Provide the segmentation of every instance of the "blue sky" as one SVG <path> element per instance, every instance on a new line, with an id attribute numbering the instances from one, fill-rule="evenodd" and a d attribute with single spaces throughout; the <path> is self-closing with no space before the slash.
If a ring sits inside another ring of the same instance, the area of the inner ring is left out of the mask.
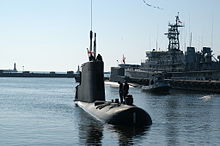
<path id="1" fill-rule="evenodd" d="M 167 30 L 168 22 L 173 22 L 178 11 L 181 20 L 186 26 L 180 30 L 181 34 L 181 50 L 185 51 L 185 46 L 188 46 L 190 33 L 193 33 L 193 45 L 200 51 L 202 46 L 212 46 L 215 55 L 220 55 L 220 30 L 218 26 L 220 26 L 220 17 L 219 13 L 220 5 L 220 0 L 144 0 L 148 3 L 163 8 L 162 10 L 156 9 L 145 5 L 143 0 L 93 0 L 93 31 L 97 33 L 97 47 L 98 53 L 102 54 L 105 64 L 105 71 L 109 71 L 111 66 L 117 66 L 117 60 L 121 60 L 124 53 L 127 63 L 139 63 L 145 59 L 145 51 L 150 50 L 156 47 L 156 40 L 158 43 L 158 48 L 165 51 L 169 42 L 164 34 Z M 90 17 L 90 0 L 0 0 L 0 69 L 6 69 L 13 68 L 13 63 L 16 62 L 18 70 L 22 70 L 22 65 L 26 70 L 35 71 L 63 71 L 72 70 L 76 71 L 77 66 L 88 60 L 86 49 L 89 45 Z"/>

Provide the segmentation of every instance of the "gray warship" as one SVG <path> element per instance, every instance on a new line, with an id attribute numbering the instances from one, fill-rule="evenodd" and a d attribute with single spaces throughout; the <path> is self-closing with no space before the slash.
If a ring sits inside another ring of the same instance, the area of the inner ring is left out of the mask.
<path id="1" fill-rule="evenodd" d="M 76 86 L 75 101 L 74 99 L 75 104 L 82 108 L 85 111 L 97 119 L 103 122 L 115 125 L 132 126 L 147 126 L 152 124 L 152 121 L 150 115 L 142 109 L 134 105 L 133 104 L 133 99 L 131 95 L 127 96 L 125 99 L 125 103 L 119 103 L 118 97 L 111 97 L 116 100 L 106 101 L 105 98 L 104 75 L 104 63 L 100 54 L 96 55 L 96 35 L 95 33 L 94 46 L 92 50 L 93 33 L 94 32 L 90 31 L 90 50 L 88 50 L 89 54 L 89 61 L 81 65 L 81 69 L 79 85 Z"/>
<path id="2" fill-rule="evenodd" d="M 111 73 L 110 80 L 112 81 L 125 80 L 133 82 L 134 81 L 140 82 L 144 79 L 148 79 L 152 74 L 157 73 L 161 73 L 165 75 L 166 79 L 185 80 L 220 80 L 220 56 L 215 57 L 211 48 L 212 47 L 203 47 L 201 51 L 196 51 L 195 47 L 190 46 L 186 48 L 187 52 L 183 52 L 180 48 L 179 34 L 180 36 L 179 28 L 184 27 L 184 26 L 180 20 L 179 16 L 175 16 L 175 23 L 169 23 L 168 33 L 165 33 L 169 41 L 167 51 L 159 51 L 155 49 L 150 51 L 146 51 L 146 60 L 139 65 L 121 64 L 117 67 L 111 67 Z"/>

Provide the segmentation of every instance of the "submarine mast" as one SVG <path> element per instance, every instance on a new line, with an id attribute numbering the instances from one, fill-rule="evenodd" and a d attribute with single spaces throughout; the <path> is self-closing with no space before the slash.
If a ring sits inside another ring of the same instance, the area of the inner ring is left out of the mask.
<path id="1" fill-rule="evenodd" d="M 92 6 L 93 6 L 92 0 L 91 1 L 91 12 L 90 19 L 91 23 L 90 21 L 91 28 L 90 33 L 90 48 L 88 54 L 89 52 L 89 57 L 93 57 L 96 58 L 96 33 L 94 33 L 94 43 L 93 40 L 93 33 L 92 29 L 93 23 L 92 25 L 93 20 L 92 22 L 93 16 L 92 12 L 93 8 Z"/>
<path id="2" fill-rule="evenodd" d="M 92 42 L 93 38 L 92 25 L 92 0 L 91 1 L 91 12 L 90 21 L 91 25 L 90 36 L 90 47 L 89 52 L 90 50 L 89 55 L 90 55 L 89 58 L 91 56 L 93 52 L 92 51 Z"/>

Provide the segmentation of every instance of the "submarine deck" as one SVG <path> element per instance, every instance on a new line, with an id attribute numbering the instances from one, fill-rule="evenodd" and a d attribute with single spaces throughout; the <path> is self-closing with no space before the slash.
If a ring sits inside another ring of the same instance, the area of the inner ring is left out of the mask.
<path id="1" fill-rule="evenodd" d="M 80 101 L 75 101 L 75 103 L 79 106 L 85 111 L 97 119 L 103 122 L 115 125 L 133 125 L 137 126 L 146 125 L 151 125 L 152 123 L 152 121 L 148 113 L 134 105 L 130 105 L 112 102 L 106 101 L 97 101 L 93 103 L 84 102 Z"/>

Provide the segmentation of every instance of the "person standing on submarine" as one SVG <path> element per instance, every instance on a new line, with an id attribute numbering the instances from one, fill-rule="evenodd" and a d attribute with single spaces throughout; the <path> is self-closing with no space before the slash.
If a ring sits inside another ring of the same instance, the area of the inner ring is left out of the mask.
<path id="1" fill-rule="evenodd" d="M 129 92 L 128 93 L 129 87 L 129 85 L 126 81 L 123 88 L 124 98 L 125 99 L 126 98 Z"/>
<path id="2" fill-rule="evenodd" d="M 124 88 L 123 87 L 123 82 L 122 84 L 119 80 L 118 85 L 119 83 L 119 90 L 120 102 L 123 103 L 124 94 L 123 93 Z"/>

